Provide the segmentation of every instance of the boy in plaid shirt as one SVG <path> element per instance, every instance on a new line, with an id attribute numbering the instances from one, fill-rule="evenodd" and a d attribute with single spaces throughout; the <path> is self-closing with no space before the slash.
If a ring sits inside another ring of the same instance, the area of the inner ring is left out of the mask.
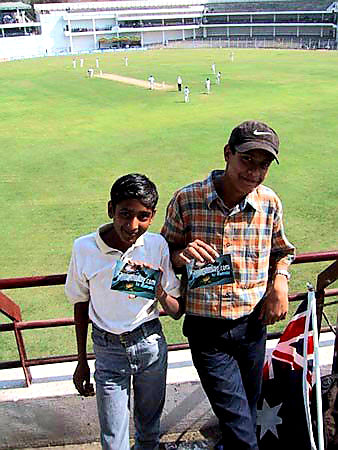
<path id="1" fill-rule="evenodd" d="M 177 191 L 168 206 L 162 233 L 169 243 L 173 265 L 178 270 L 183 268 L 193 260 L 198 263 L 211 263 L 221 255 L 228 254 L 233 278 L 225 284 L 186 289 L 186 314 L 182 332 L 188 337 L 194 364 L 198 372 L 204 389 L 219 421 L 222 437 L 214 449 L 258 450 L 255 431 L 256 423 L 256 406 L 260 392 L 266 340 L 266 325 L 274 323 L 285 318 L 288 310 L 288 267 L 293 259 L 295 250 L 284 234 L 281 202 L 272 190 L 262 185 L 273 159 L 278 162 L 279 140 L 275 130 L 263 123 L 251 119 L 239 125 L 232 131 L 228 144 L 224 147 L 225 170 L 213 170 L 206 180 L 196 182 Z"/>

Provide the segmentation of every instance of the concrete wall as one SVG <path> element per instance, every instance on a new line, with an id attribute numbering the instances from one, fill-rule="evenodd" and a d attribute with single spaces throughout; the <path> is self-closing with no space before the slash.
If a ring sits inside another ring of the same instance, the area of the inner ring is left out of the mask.
<path id="1" fill-rule="evenodd" d="M 22 369 L 10 369 L 0 371 L 0 449 L 9 449 L 16 450 L 29 447 L 42 447 L 71 444 L 79 444 L 99 441 L 99 427 L 98 423 L 95 397 L 85 398 L 78 396 L 72 382 L 72 374 L 76 366 L 76 362 L 32 367 L 33 384 L 29 388 L 24 387 Z M 182 435 L 196 431 L 200 433 L 204 430 L 208 434 L 217 434 L 217 422 L 202 388 L 192 363 L 189 350 L 169 352 L 167 390 L 166 400 L 161 422 L 161 435 L 177 434 Z M 130 426 L 131 430 L 130 435 L 134 435 L 133 417 L 131 409 Z M 91 374 L 94 372 L 94 361 L 90 361 Z"/>
<path id="2" fill-rule="evenodd" d="M 46 49 L 51 53 L 58 53 L 64 51 L 69 51 L 69 38 L 65 37 L 64 30 L 65 23 L 63 19 L 63 13 L 56 13 L 52 14 L 46 14 L 40 15 L 40 20 L 42 33 L 42 37 L 44 41 Z"/>
<path id="3" fill-rule="evenodd" d="M 43 56 L 46 54 L 46 50 L 45 41 L 41 35 L 31 35 L 29 36 L 24 36 L 1 38 L 0 41 L 0 59 L 21 58 L 25 58 L 28 54 L 30 57 L 39 56 Z"/>
<path id="4" fill-rule="evenodd" d="M 80 444 L 99 441 L 99 427 L 98 423 L 95 397 L 87 398 L 82 398 L 76 395 L 70 396 L 42 398 L 34 400 L 20 400 L 16 402 L 0 403 L 0 412 L 1 416 L 0 423 L 0 449 L 16 449 L 31 447 L 47 447 L 55 445 Z M 194 431 L 216 434 L 216 420 L 211 411 L 209 404 L 199 383 L 195 382 L 167 386 L 167 399 L 161 422 L 161 435 L 190 433 Z M 131 436 L 134 436 L 134 428 L 131 416 Z"/>
<path id="5" fill-rule="evenodd" d="M 143 35 L 143 44 L 145 45 L 155 43 L 162 43 L 163 41 L 163 36 L 162 31 L 156 31 L 152 32 L 144 32 Z"/>
<path id="6" fill-rule="evenodd" d="M 91 34 L 92 35 L 73 36 L 73 52 L 83 52 L 90 51 L 98 49 L 98 41 L 97 44 L 94 40 L 94 36 Z"/>
<path id="7" fill-rule="evenodd" d="M 99 429 L 97 417 L 95 397 L 83 398 L 77 394 L 72 382 L 72 375 L 76 366 L 76 362 L 31 367 L 33 382 L 29 388 L 25 387 L 22 369 L 5 369 L 0 371 L 0 449 L 9 449 L 16 450 L 29 447 L 44 447 L 69 444 L 79 444 L 99 441 Z M 193 366 L 189 349 L 169 352 L 168 364 L 167 393 L 161 424 L 161 435 L 178 434 L 184 441 L 184 436 L 196 432 L 212 440 L 217 440 L 218 432 L 217 421 L 202 388 L 196 371 Z M 321 333 L 319 349 L 322 375 L 330 373 L 332 369 L 333 353 L 335 337 L 332 333 Z M 267 345 L 267 354 L 271 353 L 278 340 L 268 340 Z M 94 361 L 89 361 L 92 375 L 94 371 Z M 134 433 L 132 416 L 130 422 L 132 437 Z"/>

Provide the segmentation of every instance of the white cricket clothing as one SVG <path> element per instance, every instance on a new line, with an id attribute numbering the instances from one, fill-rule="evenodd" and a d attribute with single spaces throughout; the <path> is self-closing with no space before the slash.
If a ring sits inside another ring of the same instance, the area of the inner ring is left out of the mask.
<path id="1" fill-rule="evenodd" d="M 189 102 L 189 97 L 190 91 L 188 87 L 185 87 L 184 90 L 184 100 L 186 103 Z"/>
<path id="2" fill-rule="evenodd" d="M 162 286 L 166 293 L 176 297 L 180 296 L 180 283 L 173 271 L 170 259 L 168 244 L 162 235 L 148 232 L 144 233 L 125 253 L 110 247 L 103 241 L 100 235 L 100 229 L 107 225 L 102 225 L 97 231 L 76 239 L 74 243 L 65 286 L 65 293 L 72 304 L 89 301 L 89 318 L 100 328 L 115 334 L 131 331 L 143 323 L 158 317 L 159 313 L 155 300 L 132 296 L 118 291 L 111 290 L 111 284 L 116 261 L 121 260 L 130 260 L 143 261 L 152 265 L 155 269 L 161 266 L 163 270 L 161 281 Z"/>
<path id="3" fill-rule="evenodd" d="M 150 89 L 154 89 L 154 84 L 155 80 L 153 76 L 149 76 L 148 81 L 149 81 L 149 85 Z"/>

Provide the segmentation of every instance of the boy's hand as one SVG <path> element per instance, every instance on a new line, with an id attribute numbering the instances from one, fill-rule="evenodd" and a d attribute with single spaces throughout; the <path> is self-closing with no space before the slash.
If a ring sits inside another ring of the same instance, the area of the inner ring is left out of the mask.
<path id="1" fill-rule="evenodd" d="M 93 386 L 90 382 L 90 370 L 87 362 L 78 362 L 76 369 L 73 376 L 73 382 L 76 388 L 80 395 L 82 395 L 86 397 L 95 395 L 95 392 Z"/>
<path id="2" fill-rule="evenodd" d="M 160 272 L 160 274 L 158 282 L 156 291 L 155 298 L 159 299 L 159 300 L 166 297 L 167 295 L 165 291 L 163 289 L 161 282 L 162 277 L 163 273 L 163 271 L 162 267 L 158 267 L 158 269 Z"/>
<path id="3" fill-rule="evenodd" d="M 273 324 L 277 321 L 284 320 L 288 312 L 288 282 L 287 278 L 283 275 L 278 275 L 274 277 L 271 287 L 268 291 L 265 298 L 259 318 L 263 321 L 264 324 L 269 325 Z"/>
<path id="4" fill-rule="evenodd" d="M 146 263 L 142 261 L 129 261 L 129 264 L 136 265 L 134 266 L 144 267 L 152 269 L 158 270 L 160 273 L 155 294 L 155 303 L 149 308 L 147 312 L 151 313 L 156 304 L 157 299 L 159 301 L 164 311 L 176 320 L 180 318 L 183 313 L 180 306 L 180 302 L 177 299 L 166 293 L 162 286 L 161 281 L 163 274 L 163 267 L 159 266 L 155 268 L 152 264 Z"/>
<path id="5" fill-rule="evenodd" d="M 161 283 L 161 279 L 163 274 L 163 270 L 160 266 L 156 268 L 160 273 L 159 277 L 156 291 L 155 296 L 156 300 L 166 296 L 167 295 L 163 289 Z M 144 261 L 134 261 L 130 260 L 129 264 L 139 267 L 145 267 L 151 269 L 155 269 L 155 268 L 152 264 L 143 262 Z"/>
<path id="6" fill-rule="evenodd" d="M 145 261 L 133 260 L 128 260 L 128 264 L 132 266 L 139 267 L 143 267 L 151 269 L 155 269 L 153 265 L 149 263 L 143 262 Z M 156 270 L 158 270 L 157 268 Z"/>
<path id="7" fill-rule="evenodd" d="M 175 267 L 181 267 L 186 264 L 190 263 L 191 259 L 195 259 L 200 262 L 214 262 L 216 258 L 220 256 L 218 252 L 210 245 L 201 240 L 197 239 L 187 245 L 187 247 L 182 250 L 178 250 L 173 252 L 172 260 Z"/>
<path id="8" fill-rule="evenodd" d="M 163 269 L 159 266 L 160 274 L 159 281 L 156 292 L 156 298 L 160 303 L 164 311 L 177 321 L 180 318 L 184 312 L 183 308 L 181 305 L 181 298 L 175 298 L 170 295 L 166 293 L 161 284 L 161 280 L 163 273 Z"/>

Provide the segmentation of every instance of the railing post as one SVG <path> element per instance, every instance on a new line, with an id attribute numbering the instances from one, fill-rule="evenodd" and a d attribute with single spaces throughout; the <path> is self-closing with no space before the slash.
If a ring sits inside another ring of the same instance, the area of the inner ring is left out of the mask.
<path id="1" fill-rule="evenodd" d="M 338 356 L 338 315 L 337 313 L 336 330 L 335 343 L 334 348 L 334 352 L 332 368 L 332 374 L 338 374 L 338 360 L 337 362 Z"/>
<path id="2" fill-rule="evenodd" d="M 32 377 L 31 372 L 29 366 L 28 367 L 26 363 L 27 361 L 27 354 L 25 348 L 22 332 L 17 326 L 17 322 L 15 320 L 14 322 L 14 332 L 16 340 L 18 350 L 21 364 L 24 374 L 26 383 L 26 387 L 30 386 L 32 382 Z"/>
<path id="3" fill-rule="evenodd" d="M 337 260 L 329 266 L 319 274 L 317 278 L 316 295 L 317 322 L 319 332 L 320 332 L 322 316 L 325 296 L 325 289 L 327 287 L 338 279 L 338 260 Z"/>
<path id="4" fill-rule="evenodd" d="M 21 364 L 25 377 L 27 387 L 31 384 L 32 378 L 30 368 L 26 365 L 27 357 L 23 337 L 21 330 L 17 326 L 18 322 L 22 320 L 20 307 L 10 298 L 0 291 L 0 311 L 13 321 L 14 333 L 16 341 Z"/>
<path id="5" fill-rule="evenodd" d="M 22 330 L 27 329 L 54 327 L 69 325 L 74 325 L 74 319 L 70 318 L 29 321 L 22 321 L 20 307 L 11 299 L 2 292 L 1 289 L 10 289 L 25 288 L 39 286 L 52 286 L 65 284 L 66 278 L 66 274 L 53 275 L 17 278 L 5 279 L 0 279 L 0 312 L 7 316 L 11 321 L 11 323 L 0 324 L 0 332 L 5 331 L 14 331 L 20 360 L 18 361 L 12 361 L 0 362 L 0 369 L 22 367 L 27 387 L 32 383 L 32 378 L 30 370 L 30 366 L 59 362 L 72 361 L 76 361 L 77 355 L 60 356 L 34 359 L 28 359 L 25 347 Z M 320 329 L 325 297 L 338 297 L 338 289 L 325 289 L 338 278 L 338 250 L 324 252 L 298 254 L 293 264 L 308 263 L 326 261 L 336 261 L 318 275 L 316 287 L 316 304 L 318 315 L 318 329 Z M 289 301 L 294 301 L 301 300 L 306 297 L 306 293 L 289 294 Z M 333 373 L 337 373 L 337 364 L 338 342 L 336 338 L 335 347 L 335 354 L 333 364 Z M 181 348 L 187 348 L 188 344 L 175 344 L 169 349 L 174 350 Z M 336 302 L 328 304 L 335 304 Z"/>

